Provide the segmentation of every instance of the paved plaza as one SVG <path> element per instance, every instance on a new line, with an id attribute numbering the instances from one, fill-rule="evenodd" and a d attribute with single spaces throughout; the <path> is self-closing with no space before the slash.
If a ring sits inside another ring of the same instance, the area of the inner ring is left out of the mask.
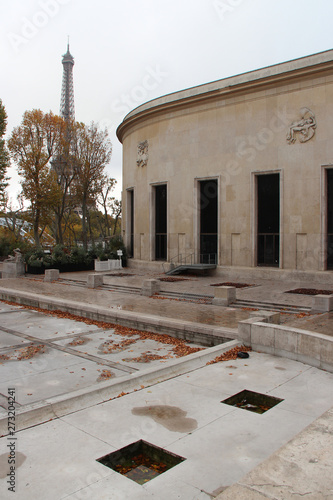
<path id="1" fill-rule="evenodd" d="M 274 305 L 280 311 L 281 323 L 326 335 L 333 335 L 333 314 L 311 312 L 312 297 L 284 292 L 301 287 L 298 282 L 275 282 L 261 280 L 237 291 L 238 304 L 227 307 L 212 305 L 213 285 L 225 281 L 217 277 L 184 276 L 182 281 L 161 281 L 161 292 L 152 298 L 140 295 L 142 280 L 164 278 L 162 273 L 126 270 L 104 278 L 104 285 L 96 289 L 86 288 L 87 273 L 63 274 L 57 282 L 45 283 L 42 277 L 30 276 L 0 281 L 0 291 L 17 297 L 17 302 L 30 300 L 32 307 L 0 301 L 0 423 L 1 427 L 0 480 L 1 498 L 36 499 L 176 499 L 195 500 L 219 498 L 228 500 L 309 498 L 315 500 L 333 498 L 332 466 L 333 374 L 294 360 L 252 351 L 247 359 L 238 358 L 212 363 L 218 356 L 241 345 L 236 336 L 238 322 L 247 319 L 259 304 Z M 184 458 L 181 463 L 142 485 L 98 462 L 100 458 L 140 439 Z M 171 338 L 164 334 L 140 330 L 139 323 L 154 319 L 183 325 L 199 332 L 211 329 L 224 336 L 215 344 Z M 80 318 L 58 311 L 51 313 L 34 306 L 37 296 L 55 306 L 61 301 L 76 304 L 77 312 L 97 307 L 128 324 L 119 325 Z M 245 389 L 281 399 L 278 404 L 262 414 L 226 404 L 224 400 Z M 15 389 L 16 421 L 15 441 L 8 435 L 7 405 L 8 391 Z M 8 444 L 15 442 L 15 494 L 8 489 Z M 312 283 L 301 285 L 329 290 L 331 286 Z"/>

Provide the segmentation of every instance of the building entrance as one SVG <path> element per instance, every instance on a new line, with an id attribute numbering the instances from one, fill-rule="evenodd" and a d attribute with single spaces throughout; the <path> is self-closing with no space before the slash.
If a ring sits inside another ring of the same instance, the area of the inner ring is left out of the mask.
<path id="1" fill-rule="evenodd" d="M 167 260 L 167 184 L 155 186 L 155 260 Z"/>
<path id="2" fill-rule="evenodd" d="M 131 190 L 128 192 L 129 204 L 129 232 L 130 236 L 129 247 L 128 252 L 129 250 L 129 257 L 133 257 L 134 255 L 134 192 L 135 191 Z"/>
<path id="3" fill-rule="evenodd" d="M 328 169 L 327 172 L 327 269 L 333 270 L 333 169 Z"/>
<path id="4" fill-rule="evenodd" d="M 279 266 L 280 234 L 280 174 L 266 174 L 257 176 L 257 266 Z"/>
<path id="5" fill-rule="evenodd" d="M 218 181 L 215 179 L 200 181 L 200 263 L 213 263 L 217 264 L 218 240 Z"/>

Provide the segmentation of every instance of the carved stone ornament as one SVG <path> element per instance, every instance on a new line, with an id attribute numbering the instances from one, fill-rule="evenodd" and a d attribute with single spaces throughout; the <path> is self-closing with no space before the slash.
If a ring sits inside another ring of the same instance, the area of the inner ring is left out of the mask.
<path id="1" fill-rule="evenodd" d="M 5 259 L 5 262 L 21 262 L 23 261 L 22 256 L 21 250 L 18 248 L 13 250 L 14 255 L 9 255 L 7 259 Z"/>
<path id="2" fill-rule="evenodd" d="M 287 143 L 291 144 L 295 143 L 298 137 L 299 142 L 303 143 L 309 141 L 315 134 L 315 130 L 317 126 L 315 116 L 311 110 L 307 107 L 303 107 L 300 111 L 301 119 L 292 123 L 289 128 L 289 131 L 287 137 Z"/>
<path id="3" fill-rule="evenodd" d="M 137 147 L 137 160 L 136 162 L 138 167 L 143 167 L 147 166 L 148 162 L 148 141 L 146 140 L 144 141 L 139 143 Z"/>

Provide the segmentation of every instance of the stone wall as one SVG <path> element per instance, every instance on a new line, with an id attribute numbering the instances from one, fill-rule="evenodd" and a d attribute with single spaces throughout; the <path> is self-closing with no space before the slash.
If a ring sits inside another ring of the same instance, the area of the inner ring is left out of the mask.
<path id="1" fill-rule="evenodd" d="M 333 165 L 333 51 L 321 54 L 173 94 L 148 103 L 130 114 L 119 127 L 118 136 L 123 143 L 123 233 L 127 246 L 130 240 L 130 212 L 128 190 L 134 190 L 134 259 L 149 261 L 154 260 L 154 191 L 156 184 L 167 183 L 168 260 L 181 253 L 199 253 L 199 220 L 198 187 L 202 179 L 218 179 L 218 263 L 222 266 L 257 267 L 256 212 L 257 208 L 256 181 L 258 174 L 278 173 L 280 177 L 280 268 L 302 271 L 325 270 L 325 215 L 321 209 L 325 204 L 325 169 Z M 146 143 L 144 158 L 138 149 L 140 143 Z"/>

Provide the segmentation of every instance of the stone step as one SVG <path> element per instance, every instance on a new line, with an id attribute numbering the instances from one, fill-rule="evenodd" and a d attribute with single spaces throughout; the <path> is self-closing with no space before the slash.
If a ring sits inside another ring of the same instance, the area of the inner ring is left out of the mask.
<path id="1" fill-rule="evenodd" d="M 268 310 L 280 312 L 287 312 L 296 314 L 302 312 L 308 312 L 312 309 L 309 307 L 298 305 L 283 304 L 263 302 L 247 300 L 243 299 L 242 301 L 237 299 L 235 303 L 232 304 L 233 307 L 240 307 L 240 308 L 244 307 L 258 309 Z"/>
<path id="2" fill-rule="evenodd" d="M 171 269 L 164 274 L 169 275 L 179 274 L 183 272 L 190 271 L 203 271 L 212 269 L 216 269 L 216 264 L 185 264 L 177 266 L 175 268 Z"/>

